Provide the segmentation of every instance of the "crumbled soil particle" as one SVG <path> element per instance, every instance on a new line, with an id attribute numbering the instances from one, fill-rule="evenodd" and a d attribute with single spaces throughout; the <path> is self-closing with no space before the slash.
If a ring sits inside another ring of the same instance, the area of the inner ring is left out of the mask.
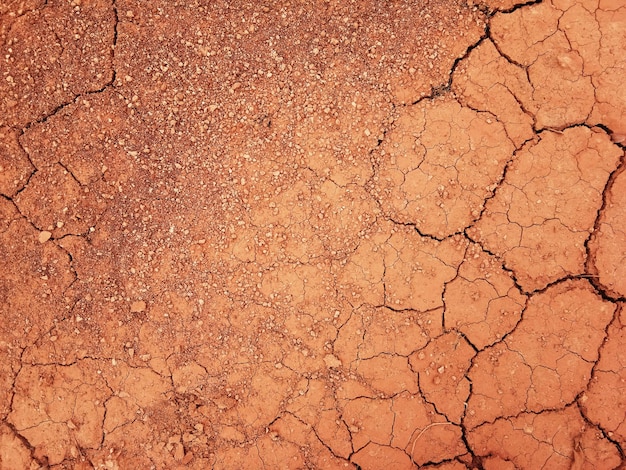
<path id="1" fill-rule="evenodd" d="M 309 3 L 181 2 L 120 0 L 8 1 L 0 5 L 0 431 L 0 468 L 100 469 L 105 468 L 271 468 L 606 469 L 626 466 L 625 337 L 625 140 L 626 7 L 621 0 L 435 0 L 380 3 L 326 0 Z"/>
<path id="2" fill-rule="evenodd" d="M 35 1 L 12 1 L 0 9 L 3 72 L 0 87 L 3 103 L 0 125 L 22 128 L 44 118 L 82 94 L 100 90 L 112 80 L 112 46 L 115 36 L 115 13 L 108 1 L 99 0 L 85 3 L 56 0 L 51 2 Z"/>

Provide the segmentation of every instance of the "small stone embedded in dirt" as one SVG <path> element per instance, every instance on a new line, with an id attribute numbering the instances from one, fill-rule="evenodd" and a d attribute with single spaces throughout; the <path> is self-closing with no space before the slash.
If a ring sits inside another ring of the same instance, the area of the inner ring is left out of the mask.
<path id="1" fill-rule="evenodd" d="M 146 306 L 147 306 L 145 301 L 133 301 L 130 308 L 131 312 L 136 313 L 142 312 L 146 310 Z"/>
<path id="2" fill-rule="evenodd" d="M 330 368 L 337 368 L 342 366 L 342 362 L 335 356 L 331 354 L 329 354 L 324 357 L 324 361 L 327 367 Z"/>
<path id="3" fill-rule="evenodd" d="M 48 231 L 41 231 L 40 233 L 39 231 L 38 239 L 40 243 L 44 243 L 50 239 L 52 235 L 52 233 Z"/>

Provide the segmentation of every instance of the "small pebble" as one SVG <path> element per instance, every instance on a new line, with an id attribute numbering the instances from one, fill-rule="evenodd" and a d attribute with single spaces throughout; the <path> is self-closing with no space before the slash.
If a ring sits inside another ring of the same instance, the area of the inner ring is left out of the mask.
<path id="1" fill-rule="evenodd" d="M 132 313 L 136 313 L 143 312 L 146 308 L 146 303 L 143 301 L 136 301 L 131 304 L 131 311 Z"/>
<path id="2" fill-rule="evenodd" d="M 41 231 L 39 234 L 38 239 L 40 243 L 44 243 L 50 239 L 52 235 L 52 233 L 48 231 Z"/>

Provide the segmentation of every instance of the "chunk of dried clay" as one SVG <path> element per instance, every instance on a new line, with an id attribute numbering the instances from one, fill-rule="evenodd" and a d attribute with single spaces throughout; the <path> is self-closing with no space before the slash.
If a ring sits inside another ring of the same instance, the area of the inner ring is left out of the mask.
<path id="1" fill-rule="evenodd" d="M 479 217 L 486 200 L 502 177 L 507 161 L 511 158 L 514 146 L 507 136 L 504 126 L 489 114 L 477 112 L 450 99 L 443 99 L 432 102 L 424 101 L 409 108 L 401 114 L 388 136 L 378 158 L 378 174 L 372 187 L 372 193 L 379 201 L 384 212 L 393 220 L 400 223 L 413 224 L 423 233 L 441 238 L 461 231 Z"/>
<path id="2" fill-rule="evenodd" d="M 517 147 L 533 137 L 533 116 L 520 103 L 530 103 L 533 91 L 524 68 L 512 63 L 500 54 L 491 40 L 485 40 L 479 46 L 472 50 L 466 60 L 460 62 L 453 75 L 452 88 L 459 97 L 460 101 L 475 110 L 486 111 L 495 116 L 504 126 L 507 135 Z"/>
<path id="3" fill-rule="evenodd" d="M 479 352 L 473 363 L 468 375 L 473 385 L 473 393 L 469 400 L 465 423 L 470 428 L 500 417 L 510 417 L 524 411 L 540 412 L 547 409 L 557 409 L 571 402 L 585 390 L 590 379 L 594 362 L 598 360 L 598 350 L 603 341 L 606 327 L 613 317 L 615 306 L 599 297 L 586 281 L 569 281 L 553 286 L 530 299 L 522 320 L 503 342 Z M 581 325 L 575 329 L 570 325 Z"/>
<path id="4" fill-rule="evenodd" d="M 548 411 L 540 414 L 524 413 L 509 419 L 499 419 L 469 432 L 468 440 L 476 455 L 493 458 L 492 465 L 484 467 L 489 469 L 506 468 L 505 462 L 512 462 L 516 468 L 548 468 L 557 470 L 568 470 L 580 468 L 617 468 L 621 460 L 618 450 L 599 429 L 588 425 L 576 406 L 570 405 L 559 411 Z"/>
<path id="5" fill-rule="evenodd" d="M 626 396 L 623 392 L 623 385 L 626 380 L 626 365 L 623 360 L 623 352 L 626 347 L 626 309 L 622 303 L 614 320 L 607 330 L 607 339 L 600 352 L 600 358 L 594 370 L 594 376 L 587 390 L 580 396 L 578 401 L 586 417 L 593 423 L 601 427 L 608 435 L 622 446 L 626 445 Z"/>
<path id="6" fill-rule="evenodd" d="M 595 103 L 595 97 L 592 77 L 585 73 L 586 62 L 576 49 L 572 50 L 572 44 L 565 32 L 560 29 L 560 20 L 563 12 L 550 2 L 546 2 L 516 10 L 509 14 L 495 14 L 491 24 L 492 38 L 497 47 L 506 57 L 525 68 L 532 93 L 518 96 L 525 109 L 530 111 L 534 116 L 536 129 L 555 128 L 562 128 L 585 121 L 590 114 Z"/>
<path id="7" fill-rule="evenodd" d="M 497 258 L 484 252 L 478 245 L 470 245 L 464 260 L 459 269 L 458 276 L 446 286 L 444 295 L 445 307 L 444 320 L 446 329 L 452 329 L 462 332 L 472 345 L 480 350 L 500 340 L 516 326 L 526 305 L 526 296 L 520 293 L 510 273 L 505 271 Z"/>
<path id="8" fill-rule="evenodd" d="M 597 278 L 601 286 L 612 296 L 616 298 L 626 298 L 626 254 L 624 248 L 626 244 L 626 232 L 623 226 L 623 222 L 626 217 L 626 172 L 622 170 L 615 177 L 606 195 L 605 207 L 599 219 L 598 227 L 589 244 L 591 257 L 590 264 L 592 271 Z"/>
<path id="9" fill-rule="evenodd" d="M 610 175 L 618 165 L 622 151 L 612 143 L 606 133 L 576 126 L 561 133 L 543 132 L 538 143 L 529 143 L 519 152 L 507 172 L 507 177 L 487 204 L 483 217 L 468 231 L 469 235 L 482 244 L 488 250 L 503 259 L 506 267 L 512 270 L 517 280 L 524 290 L 531 291 L 542 288 L 562 277 L 583 273 L 586 256 L 585 242 L 593 230 L 598 211 L 602 205 L 602 193 Z"/>

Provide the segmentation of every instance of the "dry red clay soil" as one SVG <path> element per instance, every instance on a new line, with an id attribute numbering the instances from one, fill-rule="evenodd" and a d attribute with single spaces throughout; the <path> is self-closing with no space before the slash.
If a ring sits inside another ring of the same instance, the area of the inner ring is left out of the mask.
<path id="1" fill-rule="evenodd" d="M 3 0 L 0 7 L 0 466 L 4 469 L 549 469 L 614 469 L 626 465 L 626 87 L 626 3 L 622 0 L 513 0 L 275 1 Z"/>

